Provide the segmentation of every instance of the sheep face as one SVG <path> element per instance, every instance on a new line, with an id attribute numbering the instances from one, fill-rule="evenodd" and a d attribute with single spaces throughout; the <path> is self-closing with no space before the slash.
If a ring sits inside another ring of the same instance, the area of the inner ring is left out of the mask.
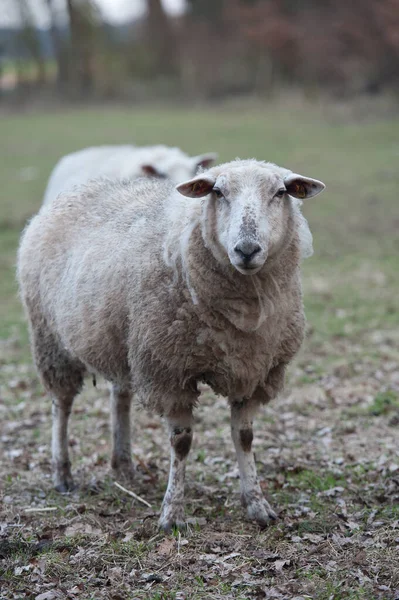
<path id="1" fill-rule="evenodd" d="M 161 156 L 156 158 L 153 163 L 143 164 L 141 167 L 142 171 L 145 176 L 154 177 L 162 179 L 168 179 L 176 184 L 195 176 L 200 169 L 209 168 L 217 158 L 217 154 L 213 153 L 209 153 L 191 157 L 182 152 L 177 148 L 172 148 Z"/>
<path id="2" fill-rule="evenodd" d="M 237 161 L 216 167 L 177 187 L 178 191 L 183 195 L 196 198 L 206 197 L 204 204 L 205 241 L 219 261 L 229 263 L 243 275 L 254 275 L 261 269 L 268 259 L 277 254 L 290 240 L 294 229 L 292 205 L 290 196 L 302 199 L 316 195 L 326 187 L 322 182 L 295 174 L 275 165 L 251 161 Z"/>

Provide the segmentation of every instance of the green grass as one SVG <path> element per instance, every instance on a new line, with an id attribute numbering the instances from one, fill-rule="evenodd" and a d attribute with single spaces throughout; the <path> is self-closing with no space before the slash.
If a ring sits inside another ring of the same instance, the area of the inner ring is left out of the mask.
<path id="1" fill-rule="evenodd" d="M 365 407 L 363 406 L 358 406 L 346 408 L 345 411 L 348 416 L 372 416 L 376 417 L 379 416 L 395 414 L 399 415 L 399 398 L 397 393 L 392 390 L 386 390 L 378 393 L 370 404 Z"/>
<path id="2" fill-rule="evenodd" d="M 306 490 L 310 490 L 313 492 L 321 492 L 341 485 L 346 482 L 344 479 L 336 477 L 333 473 L 326 472 L 322 474 L 309 470 L 304 470 L 289 476 L 288 481 L 297 488 Z"/>
<path id="3" fill-rule="evenodd" d="M 398 396 L 394 391 L 388 391 L 379 393 L 375 398 L 372 404 L 368 407 L 368 411 L 370 415 L 377 416 L 385 414 L 390 412 L 399 410 L 399 400 Z"/>

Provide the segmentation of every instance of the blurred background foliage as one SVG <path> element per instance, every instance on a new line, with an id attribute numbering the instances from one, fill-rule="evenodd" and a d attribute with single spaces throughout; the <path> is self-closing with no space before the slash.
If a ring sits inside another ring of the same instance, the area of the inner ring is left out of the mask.
<path id="1" fill-rule="evenodd" d="M 178 15 L 167 12 L 161 0 L 146 0 L 144 14 L 138 18 L 118 25 L 106 22 L 96 0 L 11 0 L 18 13 L 19 26 L 12 29 L 0 26 L 1 98 L 26 98 L 33 94 L 47 94 L 64 101 L 86 98 L 138 101 L 156 99 L 216 101 L 233 96 L 269 97 L 281 88 L 300 88 L 311 98 L 321 92 L 340 98 L 362 94 L 397 93 L 399 85 L 399 0 L 251 0 L 186 0 L 184 11 Z M 35 25 L 35 10 L 47 13 L 48 28 L 42 29 Z"/>

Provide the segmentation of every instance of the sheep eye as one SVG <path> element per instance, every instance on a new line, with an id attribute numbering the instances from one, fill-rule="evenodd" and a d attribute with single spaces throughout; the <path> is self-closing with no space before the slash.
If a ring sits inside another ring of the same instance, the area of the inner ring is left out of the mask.
<path id="1" fill-rule="evenodd" d="M 222 198 L 223 196 L 223 195 L 222 191 L 218 188 L 214 187 L 213 190 L 213 191 L 215 194 L 217 198 Z"/>
<path id="2" fill-rule="evenodd" d="M 286 192 L 286 189 L 284 188 L 279 189 L 276 193 L 275 196 L 275 197 L 279 198 L 283 197 Z"/>

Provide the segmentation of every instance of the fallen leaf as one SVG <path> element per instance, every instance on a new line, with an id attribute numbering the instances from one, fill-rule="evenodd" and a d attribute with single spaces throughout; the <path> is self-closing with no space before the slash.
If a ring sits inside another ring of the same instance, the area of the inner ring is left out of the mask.
<path id="1" fill-rule="evenodd" d="M 290 563 L 290 560 L 286 560 L 282 559 L 274 562 L 273 565 L 272 565 L 276 572 L 281 572 L 284 566 L 287 565 L 287 567 Z"/>
<path id="2" fill-rule="evenodd" d="M 49 591 L 42 593 L 35 597 L 35 600 L 53 600 L 60 597 L 58 593 L 57 592 L 53 590 L 49 590 Z"/>
<path id="3" fill-rule="evenodd" d="M 320 492 L 316 495 L 319 496 L 332 497 L 340 493 L 344 492 L 344 488 L 340 486 L 337 486 Z"/>
<path id="4" fill-rule="evenodd" d="M 317 534 L 307 533 L 302 535 L 303 539 L 308 540 L 313 543 L 316 544 L 318 544 L 324 540 L 323 536 Z"/>
<path id="5" fill-rule="evenodd" d="M 142 573 L 140 579 L 146 582 L 151 583 L 160 583 L 163 581 L 163 577 L 161 575 L 154 573 Z"/>
<path id="6" fill-rule="evenodd" d="M 103 532 L 100 529 L 94 528 L 88 523 L 79 522 L 71 525 L 66 528 L 65 532 L 65 536 L 72 537 L 78 535 L 84 534 L 89 535 L 99 535 Z"/>
<path id="7" fill-rule="evenodd" d="M 24 565 L 26 566 L 15 567 L 14 571 L 14 575 L 18 576 L 22 574 L 24 572 L 28 572 L 32 567 L 32 565 Z"/>
<path id="8" fill-rule="evenodd" d="M 172 538 L 165 538 L 159 545 L 157 549 L 157 553 L 161 556 L 167 557 L 171 555 L 174 551 L 176 546 L 176 541 Z"/>
<path id="9" fill-rule="evenodd" d="M 359 524 L 353 521 L 348 521 L 347 524 L 348 527 L 352 530 L 358 529 L 360 528 Z"/>
<path id="10" fill-rule="evenodd" d="M 197 526 L 203 526 L 207 524 L 207 519 L 204 517 L 190 517 L 186 519 L 186 523 L 190 525 Z"/>
<path id="11" fill-rule="evenodd" d="M 367 557 L 366 552 L 363 550 L 362 550 L 358 552 L 353 559 L 353 562 L 356 564 L 361 565 L 365 564 Z"/>
<path id="12" fill-rule="evenodd" d="M 82 593 L 81 592 L 84 588 L 83 584 L 78 584 L 80 585 L 76 585 L 72 588 L 66 591 L 69 593 L 74 594 Z"/>
<path id="13" fill-rule="evenodd" d="M 234 558 L 242 555 L 238 552 L 234 552 L 224 556 L 223 557 L 223 561 L 230 560 L 228 559 Z"/>

